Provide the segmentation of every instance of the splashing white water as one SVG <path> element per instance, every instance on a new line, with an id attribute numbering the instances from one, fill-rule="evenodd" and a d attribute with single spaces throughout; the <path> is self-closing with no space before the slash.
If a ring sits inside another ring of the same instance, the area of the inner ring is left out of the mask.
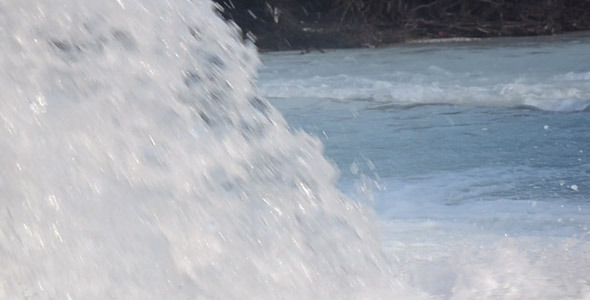
<path id="1" fill-rule="evenodd" d="M 287 53 L 268 54 L 263 57 L 267 67 L 260 80 L 260 91 L 269 98 L 322 98 L 346 103 L 364 101 L 370 108 L 384 108 L 393 106 L 408 107 L 433 104 L 446 104 L 464 106 L 510 107 L 529 107 L 547 111 L 570 112 L 587 110 L 590 106 L 590 86 L 588 82 L 590 74 L 587 64 L 579 63 L 586 60 L 590 49 L 587 43 L 573 44 L 562 36 L 563 41 L 545 45 L 544 52 L 536 53 L 541 46 L 517 46 L 515 41 L 492 40 L 475 42 L 453 47 L 448 45 L 417 45 L 394 47 L 386 49 L 356 50 L 338 50 L 325 55 L 314 53 L 304 56 Z M 555 57 L 563 58 L 554 63 Z M 584 34 L 583 41 L 589 38 Z"/>
<path id="2" fill-rule="evenodd" d="M 438 82 L 424 83 L 420 76 L 400 72 L 399 76 L 406 79 L 390 79 L 385 80 L 346 75 L 339 75 L 327 77 L 309 77 L 304 79 L 286 80 L 272 82 L 263 86 L 263 93 L 267 96 L 273 98 L 306 97 L 318 97 L 346 102 L 360 99 L 371 102 L 371 107 L 396 106 L 407 106 L 436 104 L 518 107 L 523 106 L 532 107 L 543 110 L 563 112 L 582 111 L 590 107 L 590 100 L 587 95 L 590 91 L 586 80 L 564 80 L 545 83 L 535 83 L 518 80 L 514 82 L 497 84 L 488 86 L 466 85 L 462 83 L 442 83 Z M 405 82 L 407 77 L 411 82 Z M 574 76 L 582 76 L 581 73 Z"/>
<path id="3" fill-rule="evenodd" d="M 210 1 L 185 0 L 167 1 L 146 0 L 77 1 L 58 0 L 52 1 L 0 1 L 0 96 L 0 299 L 180 299 L 375 298 L 404 292 L 381 255 L 370 224 L 370 213 L 361 205 L 344 197 L 334 186 L 337 171 L 323 158 L 319 142 L 302 133 L 291 133 L 281 116 L 263 100 L 258 100 L 252 82 L 258 62 L 255 48 L 243 45 L 238 29 L 223 22 L 213 11 Z"/>

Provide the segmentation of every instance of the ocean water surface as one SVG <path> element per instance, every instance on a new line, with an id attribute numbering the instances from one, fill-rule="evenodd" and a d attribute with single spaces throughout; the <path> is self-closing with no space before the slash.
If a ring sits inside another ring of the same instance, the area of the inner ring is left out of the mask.
<path id="1" fill-rule="evenodd" d="M 581 34 L 536 38 L 508 38 L 460 43 L 397 46 L 383 49 L 341 50 L 302 55 L 293 52 L 265 54 L 258 84 L 261 91 L 284 115 L 293 128 L 311 133 L 324 143 L 326 156 L 341 170 L 340 187 L 351 198 L 372 199 L 377 215 L 384 250 L 397 270 L 415 287 L 436 299 L 589 299 L 590 293 L 590 34 Z"/>

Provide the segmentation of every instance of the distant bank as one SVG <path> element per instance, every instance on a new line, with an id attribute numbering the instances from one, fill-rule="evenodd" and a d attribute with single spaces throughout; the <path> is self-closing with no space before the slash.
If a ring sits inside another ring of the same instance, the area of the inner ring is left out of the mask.
<path id="1" fill-rule="evenodd" d="M 296 50 L 309 51 L 333 48 L 366 47 L 378 46 L 420 39 L 453 38 L 476 38 L 487 37 L 548 35 L 581 30 L 590 30 L 590 0 L 215 0 L 226 18 L 234 20 L 250 38 L 255 39 L 257 45 L 262 51 L 283 50 Z"/>

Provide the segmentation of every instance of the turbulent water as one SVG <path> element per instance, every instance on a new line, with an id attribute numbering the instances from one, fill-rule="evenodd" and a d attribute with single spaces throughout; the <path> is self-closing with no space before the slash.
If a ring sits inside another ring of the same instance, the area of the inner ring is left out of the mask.
<path id="1" fill-rule="evenodd" d="M 384 250 L 398 277 L 406 279 L 405 284 L 435 299 L 590 299 L 590 34 L 580 34 L 540 38 L 483 40 L 466 43 L 398 46 L 386 49 L 344 50 L 302 55 L 295 53 L 271 53 L 262 56 L 264 67 L 260 75 L 259 88 L 284 114 L 289 123 L 320 138 L 326 147 L 326 155 L 339 166 L 342 176 L 339 185 L 350 197 L 363 199 L 372 196 L 379 221 Z"/>
<path id="2" fill-rule="evenodd" d="M 305 55 L 286 53 L 264 55 L 262 72 L 257 80 L 258 54 L 236 27 L 223 21 L 209 0 L 90 0 L 0 1 L 0 299 L 590 299 L 590 120 L 590 38 L 587 34 L 539 39 L 503 39 L 462 44 L 404 46 L 388 49 L 338 51 Z M 267 98 L 284 113 L 290 126 Z"/>
<path id="3" fill-rule="evenodd" d="M 391 267 L 376 238 L 372 214 L 364 202 L 349 199 L 336 189 L 337 171 L 324 157 L 319 141 L 302 132 L 291 131 L 280 114 L 259 96 L 252 82 L 259 63 L 255 48 L 243 41 L 237 28 L 222 21 L 208 0 L 4 1 L 0 2 L 0 251 L 0 299 L 313 299 L 414 297 L 423 293 L 411 289 Z"/>

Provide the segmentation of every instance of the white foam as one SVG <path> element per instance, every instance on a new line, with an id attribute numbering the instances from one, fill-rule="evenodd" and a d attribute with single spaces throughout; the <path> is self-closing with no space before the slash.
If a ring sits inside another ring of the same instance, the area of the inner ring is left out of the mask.
<path id="1" fill-rule="evenodd" d="M 253 81 L 258 61 L 255 48 L 243 44 L 236 28 L 225 24 L 212 10 L 210 1 L 169 1 L 145 0 L 78 1 L 59 0 L 53 1 L 0 1 L 0 96 L 0 299 L 255 299 L 373 298 L 404 293 L 405 289 L 383 258 L 371 224 L 371 213 L 359 204 L 346 198 L 334 188 L 337 172 L 323 157 L 319 142 L 303 133 L 291 133 L 281 116 L 264 100 L 257 99 Z"/>
<path id="2" fill-rule="evenodd" d="M 315 97 L 344 101 L 369 100 L 372 106 L 381 105 L 449 104 L 458 105 L 495 106 L 513 107 L 524 106 L 534 107 L 542 110 L 567 112 L 584 110 L 590 106 L 590 86 L 581 82 L 577 84 L 567 84 L 562 81 L 547 83 L 535 83 L 518 79 L 513 82 L 484 85 L 467 85 L 457 82 L 448 82 L 440 81 L 428 82 L 419 75 L 399 74 L 398 78 L 407 78 L 400 80 L 396 78 L 389 80 L 367 78 L 353 75 L 340 75 L 323 77 L 317 76 L 305 79 L 298 79 L 264 82 L 261 87 L 262 94 L 272 98 Z"/>
<path id="3" fill-rule="evenodd" d="M 343 50 L 320 54 L 316 53 L 300 56 L 288 54 L 266 54 L 262 59 L 269 63 L 262 73 L 260 89 L 263 94 L 272 98 L 300 98 L 304 97 L 334 99 L 342 102 L 357 101 L 368 101 L 371 106 L 388 105 L 411 106 L 425 104 L 446 104 L 457 105 L 514 107 L 529 106 L 543 110 L 566 112 L 586 110 L 590 105 L 590 89 L 587 66 L 579 63 L 588 57 L 588 42 L 556 47 L 567 42 L 555 41 L 533 46 L 516 40 L 509 42 L 478 41 L 468 45 L 407 45 L 385 49 Z"/>
<path id="4" fill-rule="evenodd" d="M 471 299 L 490 298 L 513 299 L 587 299 L 590 295 L 587 278 L 590 268 L 590 229 L 586 212 L 590 208 L 584 199 L 564 201 L 548 194 L 544 198 L 532 195 L 532 199 L 514 199 L 515 195 L 526 195 L 510 191 L 518 188 L 514 182 L 515 170 L 505 169 L 478 169 L 464 172 L 435 174 L 430 178 L 416 178 L 399 181 L 386 180 L 379 183 L 386 188 L 375 195 L 382 222 L 384 245 L 389 255 L 396 264 L 395 268 L 407 276 L 412 285 L 429 294 L 435 299 Z M 520 176 L 541 176 L 537 170 L 522 170 L 515 172 Z"/>

